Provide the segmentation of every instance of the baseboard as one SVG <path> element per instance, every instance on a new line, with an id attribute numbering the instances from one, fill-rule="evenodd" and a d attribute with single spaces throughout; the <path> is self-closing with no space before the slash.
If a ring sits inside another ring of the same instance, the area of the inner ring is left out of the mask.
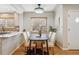
<path id="1" fill-rule="evenodd" d="M 24 42 L 24 40 L 20 45 L 13 50 L 9 55 L 11 55 L 21 46 Z"/>
<path id="2" fill-rule="evenodd" d="M 70 49 L 66 48 L 61 47 L 57 42 L 56 44 L 60 49 L 64 50 L 68 50 Z"/>
<path id="3" fill-rule="evenodd" d="M 67 48 L 61 48 L 64 50 L 70 50 Z"/>

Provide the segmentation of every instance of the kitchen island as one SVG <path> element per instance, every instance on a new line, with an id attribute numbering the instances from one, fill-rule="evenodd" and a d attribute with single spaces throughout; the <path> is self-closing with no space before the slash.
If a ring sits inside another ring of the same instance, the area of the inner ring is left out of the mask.
<path id="1" fill-rule="evenodd" d="M 22 43 L 24 42 L 24 38 L 22 33 L 20 32 L 9 32 L 7 33 L 0 33 L 0 55 L 10 55 L 14 52 L 15 52 L 17 48 L 19 48 Z"/>

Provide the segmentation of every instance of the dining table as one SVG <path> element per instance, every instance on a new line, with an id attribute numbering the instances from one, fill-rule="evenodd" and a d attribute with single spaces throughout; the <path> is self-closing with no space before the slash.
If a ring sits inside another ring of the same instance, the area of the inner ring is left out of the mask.
<path id="1" fill-rule="evenodd" d="M 48 45 L 48 41 L 49 39 L 48 34 L 41 34 L 41 36 L 38 34 L 33 33 L 33 34 L 30 35 L 29 40 L 30 41 L 29 44 L 29 49 L 31 49 L 32 40 L 33 41 L 41 41 L 42 43 L 42 41 L 46 42 L 46 46 L 47 54 L 49 54 Z M 43 50 L 43 44 L 42 46 L 42 50 Z M 42 53 L 43 53 L 44 52 L 42 52 Z"/>

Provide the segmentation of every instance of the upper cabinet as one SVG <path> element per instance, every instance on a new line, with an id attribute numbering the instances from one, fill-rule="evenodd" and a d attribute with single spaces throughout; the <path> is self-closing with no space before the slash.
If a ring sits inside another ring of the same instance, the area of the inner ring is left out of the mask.
<path id="1" fill-rule="evenodd" d="M 18 17 L 17 13 L 0 13 L 0 26 L 9 27 L 15 27 L 19 25 L 18 22 Z"/>
<path id="2" fill-rule="evenodd" d="M 18 18 L 18 14 L 16 13 L 0 13 L 0 30 L 3 26 L 5 29 L 5 31 L 19 31 L 19 23 L 17 22 L 19 22 Z"/>
<path id="3" fill-rule="evenodd" d="M 14 13 L 0 13 L 0 19 L 14 19 L 15 17 Z"/>

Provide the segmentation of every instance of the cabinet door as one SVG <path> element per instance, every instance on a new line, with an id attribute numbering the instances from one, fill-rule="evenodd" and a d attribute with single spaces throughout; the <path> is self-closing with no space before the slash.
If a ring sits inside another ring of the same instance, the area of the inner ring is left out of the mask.
<path id="1" fill-rule="evenodd" d="M 6 21 L 6 27 L 14 27 L 15 25 L 15 20 L 13 19 L 9 19 L 7 20 Z"/>

